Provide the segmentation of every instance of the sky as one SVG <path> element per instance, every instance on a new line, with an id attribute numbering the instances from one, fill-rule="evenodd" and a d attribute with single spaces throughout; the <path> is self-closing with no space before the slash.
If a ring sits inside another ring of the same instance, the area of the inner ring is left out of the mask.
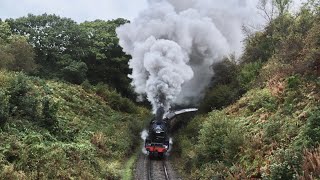
<path id="1" fill-rule="evenodd" d="M 92 21 L 97 19 L 108 20 L 118 18 L 120 17 L 132 20 L 137 17 L 139 12 L 147 7 L 147 0 L 82 0 L 0 0 L 0 18 L 4 20 L 4 19 L 9 18 L 16 18 L 20 17 L 25 16 L 29 13 L 33 14 L 38 15 L 45 13 L 50 14 L 54 14 L 58 15 L 62 17 L 67 17 L 72 19 L 80 23 L 86 21 Z M 300 2 L 305 0 L 294 0 L 294 6 L 297 6 Z"/>
<path id="2" fill-rule="evenodd" d="M 50 14 L 54 14 L 58 15 L 62 17 L 67 17 L 72 19 L 78 22 L 90 21 L 98 19 L 107 20 L 118 18 L 125 18 L 131 20 L 138 16 L 138 12 L 146 8 L 147 4 L 147 0 L 84 0 L 0 0 L 0 18 L 4 20 L 4 19 L 9 18 L 16 18 L 20 17 L 25 16 L 29 13 L 33 14 L 38 15 L 45 13 Z"/>

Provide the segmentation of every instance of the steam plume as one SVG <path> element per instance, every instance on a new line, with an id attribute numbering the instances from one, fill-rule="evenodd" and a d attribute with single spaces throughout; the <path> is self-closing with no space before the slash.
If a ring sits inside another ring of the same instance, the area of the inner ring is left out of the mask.
<path id="1" fill-rule="evenodd" d="M 161 106 L 168 110 L 172 104 L 196 104 L 203 96 L 204 91 L 214 74 L 211 67 L 213 63 L 220 61 L 226 56 L 232 53 L 239 55 L 242 49 L 242 45 L 241 41 L 243 37 L 241 30 L 241 25 L 255 15 L 254 9 L 257 2 L 241 0 L 224 0 L 223 2 L 216 0 L 149 0 L 149 7 L 130 23 L 122 26 L 117 29 L 117 33 L 124 51 L 132 56 L 129 65 L 132 70 L 130 77 L 136 92 L 142 96 L 146 95 L 148 100 L 152 103 L 154 111 Z"/>

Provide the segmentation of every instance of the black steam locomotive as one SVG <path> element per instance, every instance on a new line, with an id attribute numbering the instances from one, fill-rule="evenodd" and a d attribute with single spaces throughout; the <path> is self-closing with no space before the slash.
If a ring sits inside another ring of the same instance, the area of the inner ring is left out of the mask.
<path id="1" fill-rule="evenodd" d="M 174 118 L 176 115 L 188 112 L 198 111 L 195 108 L 185 109 L 177 111 L 166 113 L 165 112 L 163 108 L 159 108 L 156 113 L 155 117 L 150 121 L 149 127 L 148 136 L 145 141 L 145 148 L 148 153 L 150 158 L 155 157 L 163 158 L 166 152 L 168 152 L 170 144 L 169 136 L 170 124 L 170 120 Z"/>

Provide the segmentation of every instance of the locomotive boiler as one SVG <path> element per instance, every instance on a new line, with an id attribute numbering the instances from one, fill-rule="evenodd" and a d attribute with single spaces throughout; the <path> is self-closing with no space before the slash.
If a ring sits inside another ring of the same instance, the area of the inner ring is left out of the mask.
<path id="1" fill-rule="evenodd" d="M 150 122 L 149 126 L 148 135 L 146 139 L 145 140 L 145 148 L 148 153 L 150 158 L 154 157 L 163 158 L 166 153 L 168 152 L 170 144 L 169 129 L 170 131 L 170 121 L 175 117 L 180 114 L 186 113 L 189 112 L 197 111 L 197 109 L 195 108 L 184 109 L 176 111 L 167 112 L 166 113 L 162 107 L 158 108 L 156 113 L 154 117 Z"/>

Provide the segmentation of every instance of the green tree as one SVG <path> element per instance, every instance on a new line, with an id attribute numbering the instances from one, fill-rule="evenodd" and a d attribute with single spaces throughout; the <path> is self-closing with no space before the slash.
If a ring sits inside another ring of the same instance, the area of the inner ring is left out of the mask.
<path id="1" fill-rule="evenodd" d="M 98 20 L 91 22 L 85 22 L 80 24 L 81 29 L 85 31 L 91 45 L 89 50 L 90 54 L 86 61 L 85 61 L 88 67 L 88 78 L 92 84 L 96 84 L 100 82 L 107 83 L 110 87 L 114 88 L 123 95 L 129 97 L 134 98 L 134 94 L 130 88 L 130 80 L 127 76 L 130 72 L 128 64 L 130 57 L 123 52 L 122 49 L 118 43 L 119 41 L 115 31 L 117 27 L 129 21 L 120 18 L 114 20 L 108 21 Z"/>
<path id="2" fill-rule="evenodd" d="M 211 84 L 211 88 L 207 91 L 204 99 L 200 105 L 200 112 L 206 113 L 215 109 L 220 109 L 230 104 L 239 98 L 241 94 L 243 94 L 245 89 L 241 88 L 238 79 L 240 67 L 232 56 L 231 59 L 226 59 L 220 62 L 213 65 L 213 71 L 215 75 L 212 79 Z"/>
<path id="3" fill-rule="evenodd" d="M 10 27 L 8 23 L 4 22 L 0 19 L 0 69 L 7 69 L 8 66 L 13 63 L 14 59 L 14 56 L 8 52 L 8 49 L 7 44 L 9 43 L 9 39 L 11 35 L 11 31 Z"/>
<path id="4" fill-rule="evenodd" d="M 8 67 L 12 65 L 15 60 L 14 56 L 8 52 L 8 47 L 5 45 L 1 45 L 0 43 L 0 69 L 8 69 Z"/>
<path id="5" fill-rule="evenodd" d="M 87 66 L 84 62 L 80 62 L 72 61 L 69 65 L 64 68 L 63 69 L 63 77 L 68 81 L 73 83 L 80 84 L 85 80 L 87 71 L 88 70 Z"/>
<path id="6" fill-rule="evenodd" d="M 37 66 L 34 59 L 35 55 L 32 46 L 28 44 L 26 38 L 21 36 L 13 36 L 9 45 L 8 46 L 8 51 L 14 58 L 13 62 L 7 66 L 9 70 L 18 71 L 23 71 L 27 73 L 31 73 L 35 72 Z"/>
<path id="7" fill-rule="evenodd" d="M 58 76 L 62 74 L 60 70 L 70 64 L 61 63 L 61 61 L 65 61 L 64 55 L 68 54 L 73 61 L 77 61 L 85 58 L 87 51 L 86 47 L 88 47 L 87 38 L 81 30 L 76 22 L 70 19 L 66 18 L 62 18 L 58 16 L 54 15 L 49 15 L 45 14 L 36 16 L 31 14 L 26 17 L 22 17 L 17 19 L 12 19 L 6 20 L 14 33 L 25 36 L 26 35 L 29 37 L 28 40 L 30 44 L 34 47 L 36 55 L 36 62 L 41 65 L 40 70 L 41 75 L 47 76 L 50 74 L 54 76 Z"/>
<path id="8" fill-rule="evenodd" d="M 42 118 L 44 127 L 45 127 L 54 132 L 55 131 L 57 130 L 59 124 L 58 123 L 57 115 L 56 114 L 58 110 L 58 106 L 52 102 L 51 102 L 50 98 L 46 97 L 44 97 L 42 101 Z"/>
<path id="9" fill-rule="evenodd" d="M 10 27 L 8 23 L 4 22 L 0 19 L 0 44 L 7 43 L 9 40 L 10 35 L 11 37 L 11 31 Z"/>
<path id="10" fill-rule="evenodd" d="M 6 122 L 9 117 L 9 97 L 5 91 L 1 90 L 0 91 L 0 126 L 1 126 Z"/>
<path id="11" fill-rule="evenodd" d="M 104 60 L 107 58 L 123 56 L 125 54 L 122 52 L 122 48 L 118 45 L 119 38 L 118 40 L 115 30 L 117 27 L 123 24 L 128 22 L 127 20 L 119 18 L 119 19 L 108 21 L 101 20 L 97 20 L 90 22 L 86 21 L 86 22 L 80 24 L 81 29 L 85 32 L 89 40 L 91 45 L 89 51 L 92 55 L 94 55 L 96 60 Z"/>
<path id="12" fill-rule="evenodd" d="M 217 84 L 215 83 L 224 84 L 232 84 L 237 83 L 236 80 L 237 75 L 239 70 L 238 71 L 238 66 L 236 62 L 234 57 L 231 57 L 231 59 L 225 59 L 221 62 L 217 63 L 213 65 L 213 70 L 215 74 L 215 75 L 212 80 L 212 83 Z"/>
<path id="13" fill-rule="evenodd" d="M 18 71 L 23 71 L 27 73 L 34 73 L 35 71 L 37 66 L 34 60 L 35 55 L 32 46 L 28 44 L 24 36 L 13 35 L 8 38 L 8 42 L 5 44 L 0 44 L 0 68 L 9 70 Z"/>
<path id="14" fill-rule="evenodd" d="M 268 23 L 271 23 L 273 19 L 279 16 L 283 16 L 288 10 L 292 1 L 290 0 L 259 0 L 257 8 L 261 11 L 261 15 L 266 19 Z"/>
<path id="15" fill-rule="evenodd" d="M 280 17 L 281 16 L 287 11 L 288 11 L 289 7 L 291 3 L 291 0 L 274 0 L 275 3 L 274 4 L 276 7 L 278 11 Z"/>
<path id="16" fill-rule="evenodd" d="M 100 82 L 105 83 L 127 97 L 136 98 L 133 92 L 130 88 L 130 80 L 127 76 L 130 72 L 128 65 L 129 56 L 124 53 L 118 43 L 119 42 L 115 30 L 119 26 L 129 21 L 120 18 L 110 21 L 97 20 L 92 22 L 85 22 L 80 25 L 68 18 L 62 18 L 58 16 L 45 14 L 37 16 L 30 14 L 28 16 L 16 19 L 9 19 L 7 22 L 14 33 L 28 37 L 28 42 L 34 47 L 34 51 L 36 55 L 35 61 L 39 66 L 39 75 L 46 77 L 52 78 L 56 77 L 61 78 L 73 83 L 81 83 L 88 78 L 91 84 L 96 84 Z"/>

